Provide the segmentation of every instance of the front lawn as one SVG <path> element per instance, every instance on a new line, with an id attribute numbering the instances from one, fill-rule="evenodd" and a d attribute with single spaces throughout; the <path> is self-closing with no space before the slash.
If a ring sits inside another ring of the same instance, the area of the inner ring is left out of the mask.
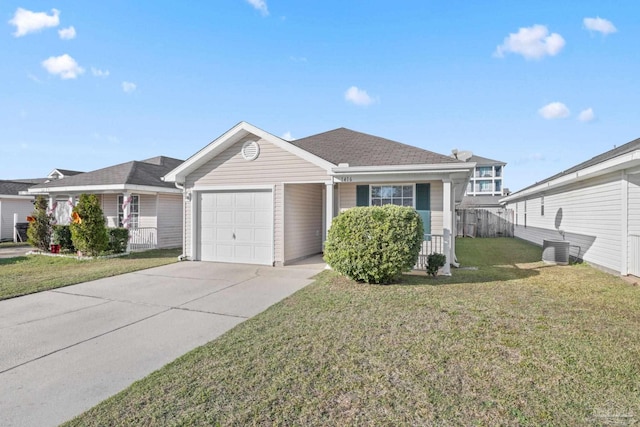
<path id="1" fill-rule="evenodd" d="M 387 286 L 360 285 L 328 271 L 320 274 L 316 282 L 207 345 L 194 350 L 70 422 L 69 425 L 433 425 L 607 425 L 640 421 L 640 289 L 585 265 L 549 266 L 539 262 L 541 249 L 514 239 L 458 240 L 458 255 L 464 266 L 478 270 L 454 270 L 452 277 L 431 279 L 422 274 L 405 276 L 404 283 Z"/>
<path id="2" fill-rule="evenodd" d="M 78 260 L 73 258 L 30 255 L 4 259 L 0 259 L 0 300 L 98 279 L 176 262 L 178 257 L 181 253 L 181 249 L 170 249 L 166 250 L 153 250 L 135 253 L 122 257 L 88 260 Z"/>

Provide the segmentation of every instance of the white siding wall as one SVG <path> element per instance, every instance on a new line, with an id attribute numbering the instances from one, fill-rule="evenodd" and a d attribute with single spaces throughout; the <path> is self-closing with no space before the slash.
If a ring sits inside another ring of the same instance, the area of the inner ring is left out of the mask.
<path id="1" fill-rule="evenodd" d="M 157 228 L 157 207 L 156 195 L 150 195 L 144 194 L 139 196 L 139 228 Z"/>
<path id="2" fill-rule="evenodd" d="M 582 182 L 545 194 L 544 199 L 544 216 L 541 215 L 541 196 L 529 197 L 526 202 L 526 228 L 524 201 L 518 201 L 518 224 L 515 228 L 515 236 L 542 245 L 544 239 L 563 239 L 560 230 L 564 232 L 565 239 L 571 242 L 571 255 L 578 256 L 586 261 L 611 270 L 619 272 L 621 267 L 620 255 L 622 238 L 621 231 L 621 190 L 620 173 L 616 172 Z M 515 203 L 509 203 L 506 208 L 515 209 Z"/>
<path id="3" fill-rule="evenodd" d="M 323 184 L 292 184 L 284 186 L 284 260 L 288 262 L 322 252 L 323 210 Z"/>
<path id="4" fill-rule="evenodd" d="M 158 229 L 158 247 L 162 248 L 175 247 L 182 247 L 183 205 L 183 199 L 182 194 L 161 194 L 157 196 L 158 215 L 157 219 Z"/>
<path id="5" fill-rule="evenodd" d="M 112 228 L 118 227 L 117 206 L 118 202 L 116 194 L 105 194 L 101 196 L 102 200 L 102 209 L 107 221 L 107 227 Z"/>
<path id="6" fill-rule="evenodd" d="M 440 181 L 429 181 L 430 186 L 431 218 L 431 234 L 443 234 L 443 183 Z M 356 186 L 359 184 L 351 183 L 341 183 L 339 186 L 339 207 L 340 211 L 356 206 Z"/>
<path id="7" fill-rule="evenodd" d="M 13 240 L 14 213 L 18 213 L 18 222 L 26 222 L 26 217 L 31 214 L 34 210 L 33 204 L 31 200 L 9 199 L 0 199 L 0 240 L 6 240 L 4 239 Z"/>
<path id="8" fill-rule="evenodd" d="M 280 264 L 284 262 L 283 199 L 283 189 L 282 184 L 288 182 L 317 182 L 329 180 L 326 171 L 264 140 L 259 140 L 260 154 L 258 158 L 252 161 L 245 160 L 240 153 L 243 143 L 252 137 L 239 141 L 196 170 L 187 177 L 185 186 L 188 190 L 196 186 L 242 186 L 247 187 L 254 186 L 274 185 L 274 233 L 275 237 L 274 248 L 274 255 L 276 263 Z M 190 253 L 192 243 L 191 238 L 191 202 L 187 202 L 185 206 L 187 247 L 184 252 Z"/>

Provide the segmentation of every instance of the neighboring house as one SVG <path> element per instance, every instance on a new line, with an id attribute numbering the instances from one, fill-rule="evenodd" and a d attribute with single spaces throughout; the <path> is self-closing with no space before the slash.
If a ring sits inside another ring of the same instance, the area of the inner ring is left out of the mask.
<path id="1" fill-rule="evenodd" d="M 504 195 L 505 190 L 503 185 L 505 162 L 490 159 L 475 155 L 471 155 L 466 161 L 471 162 L 476 164 L 472 176 L 468 185 L 462 202 L 459 207 L 461 209 L 485 209 L 495 211 L 501 209 L 499 201 Z"/>
<path id="2" fill-rule="evenodd" d="M 640 138 L 608 151 L 576 166 L 501 199 L 507 208 L 515 210 L 515 236 L 541 245 L 544 239 L 566 240 L 570 243 L 571 255 L 609 271 L 624 275 L 632 274 L 640 277 Z"/>
<path id="3" fill-rule="evenodd" d="M 342 128 L 289 142 L 242 121 L 198 152 L 165 176 L 165 181 L 175 182 L 185 190 L 185 255 L 192 260 L 236 262 L 271 265 L 282 265 L 322 252 L 324 240 L 333 218 L 340 212 L 351 207 L 387 204 L 391 203 L 415 207 L 425 220 L 425 232 L 435 235 L 454 232 L 454 205 L 461 200 L 474 164 L 459 161 L 450 157 L 378 137 Z M 452 263 L 455 259 L 455 245 L 452 241 L 450 252 L 446 254 Z"/>
<path id="4" fill-rule="evenodd" d="M 182 192 L 172 183 L 163 182 L 160 178 L 183 162 L 181 160 L 160 156 L 141 161 L 133 161 L 89 172 L 75 174 L 58 169 L 53 172 L 59 172 L 63 177 L 59 179 L 52 179 L 29 188 L 26 193 L 30 195 L 46 194 L 49 198 L 49 204 L 58 224 L 68 224 L 71 219 L 71 212 L 80 194 L 95 194 L 99 196 L 108 227 L 128 227 L 131 231 L 131 244 L 138 248 L 149 248 L 180 247 L 182 243 Z"/>
<path id="5" fill-rule="evenodd" d="M 20 195 L 30 187 L 34 185 L 34 180 L 27 180 L 27 182 L 14 180 L 0 180 L 0 241 L 7 241 L 14 240 L 14 217 L 19 222 L 26 222 L 26 217 L 32 213 L 34 209 L 33 202 L 33 196 Z"/>

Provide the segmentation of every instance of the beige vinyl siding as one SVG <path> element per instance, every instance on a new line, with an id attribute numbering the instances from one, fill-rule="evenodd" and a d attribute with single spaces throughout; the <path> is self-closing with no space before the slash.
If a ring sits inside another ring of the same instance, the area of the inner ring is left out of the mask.
<path id="1" fill-rule="evenodd" d="M 0 199 L 0 240 L 9 239 L 13 240 L 14 217 L 14 213 L 18 213 L 18 222 L 26 222 L 26 217 L 30 215 L 34 210 L 33 204 L 31 200 L 17 199 Z"/>
<path id="2" fill-rule="evenodd" d="M 162 248 L 177 247 L 182 247 L 183 208 L 183 199 L 182 194 L 159 194 L 157 198 L 158 247 Z"/>
<path id="3" fill-rule="evenodd" d="M 544 239 L 564 239 L 571 243 L 571 254 L 591 263 L 619 273 L 621 266 L 620 256 L 622 239 L 621 230 L 621 188 L 620 173 L 613 173 L 588 180 L 546 193 L 544 197 L 545 212 L 543 217 L 540 210 L 541 200 L 540 195 L 528 197 L 526 203 L 526 228 L 524 224 L 524 201 L 518 201 L 518 224 L 515 228 L 515 236 L 542 245 Z M 506 208 L 512 209 L 516 207 L 511 202 Z"/>
<path id="4" fill-rule="evenodd" d="M 284 251 L 284 245 L 283 218 L 284 210 L 282 197 L 283 193 L 283 183 L 308 182 L 326 182 L 329 178 L 325 170 L 305 160 L 262 139 L 258 141 L 260 148 L 260 153 L 257 159 L 249 162 L 242 157 L 241 150 L 245 141 L 256 138 L 249 137 L 237 142 L 186 177 L 185 188 L 190 189 L 194 187 L 209 187 L 223 186 L 231 189 L 235 186 L 246 188 L 257 186 L 274 185 L 274 256 L 276 264 L 282 264 L 285 258 Z M 185 253 L 191 253 L 192 237 L 191 202 L 186 202 L 185 213 L 186 218 L 185 227 L 187 246 Z"/>
<path id="5" fill-rule="evenodd" d="M 264 140 L 259 140 L 260 152 L 258 158 L 252 161 L 248 161 L 243 158 L 241 152 L 242 146 L 248 138 L 233 145 L 205 164 L 187 177 L 187 187 L 213 185 L 258 185 L 282 183 L 282 182 L 311 181 L 323 182 L 328 180 L 327 171 L 309 162 Z"/>
<path id="6" fill-rule="evenodd" d="M 440 181 L 427 181 L 430 185 L 431 226 L 431 234 L 443 234 L 443 183 Z M 339 186 L 339 209 L 342 211 L 356 206 L 356 186 L 364 184 L 346 183 L 341 183 Z"/>
<path id="7" fill-rule="evenodd" d="M 293 184 L 284 186 L 284 257 L 285 263 L 322 252 L 323 208 L 323 184 Z"/>
<path id="8" fill-rule="evenodd" d="M 622 273 L 626 273 L 640 275 L 640 174 L 627 175 L 628 183 L 628 230 L 627 255 L 628 271 Z"/>

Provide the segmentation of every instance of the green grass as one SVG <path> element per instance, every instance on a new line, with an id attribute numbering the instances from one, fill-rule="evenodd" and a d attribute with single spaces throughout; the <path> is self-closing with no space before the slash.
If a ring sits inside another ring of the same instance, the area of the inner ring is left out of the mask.
<path id="1" fill-rule="evenodd" d="M 0 300 L 98 279 L 176 262 L 178 257 L 181 253 L 181 249 L 169 249 L 167 250 L 155 250 L 133 253 L 127 256 L 114 258 L 87 260 L 78 260 L 73 258 L 30 255 L 4 259 L 0 259 Z"/>
<path id="2" fill-rule="evenodd" d="M 0 242 L 0 248 L 7 248 L 24 247 L 26 248 L 30 246 L 26 243 L 22 243 L 22 242 L 15 243 L 11 241 L 6 241 L 8 242 Z"/>
<path id="3" fill-rule="evenodd" d="M 328 271 L 320 274 L 316 282 L 210 343 L 191 352 L 71 421 L 68 425 L 487 425 L 608 425 L 640 418 L 640 289 L 585 265 L 551 267 L 540 263 L 541 249 L 513 239 L 458 241 L 458 255 L 464 266 L 478 266 L 478 271 L 454 270 L 452 277 L 432 279 L 423 274 L 404 276 L 403 283 L 386 286 L 360 285 Z"/>

